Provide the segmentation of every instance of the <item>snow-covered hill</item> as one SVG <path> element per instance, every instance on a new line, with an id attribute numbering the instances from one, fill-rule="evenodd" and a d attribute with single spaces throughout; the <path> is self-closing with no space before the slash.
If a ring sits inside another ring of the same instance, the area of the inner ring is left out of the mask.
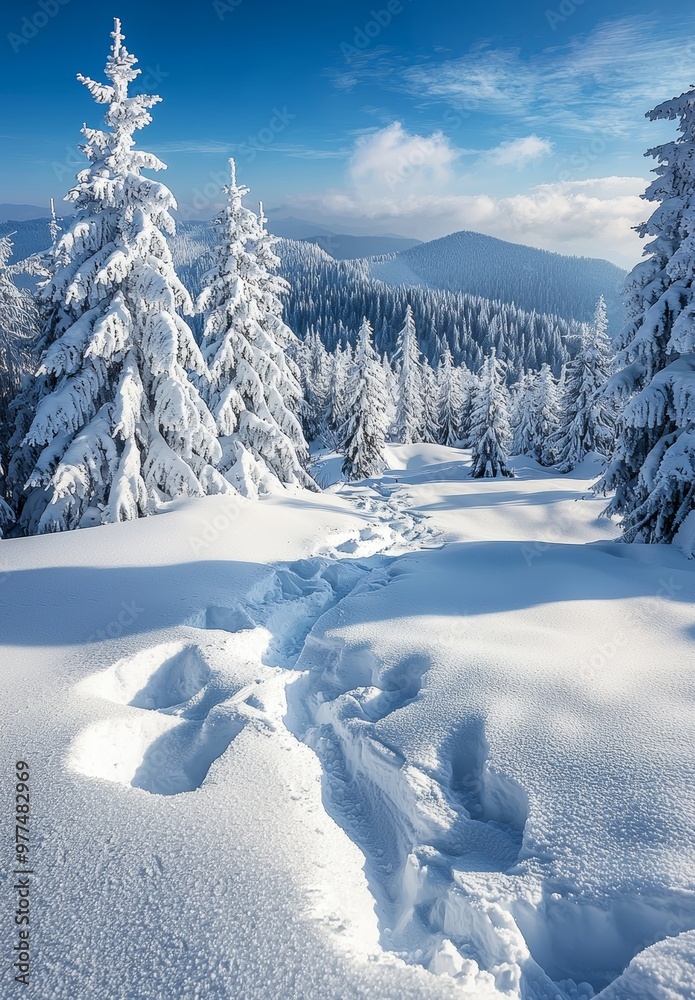
<path id="1" fill-rule="evenodd" d="M 171 503 L 162 515 L 125 524 L 2 542 L 2 751 L 5 761 L 27 758 L 33 795 L 32 889 L 35 906 L 32 997 L 78 1000 L 118 997 L 361 998 L 513 1000 L 687 1000 L 695 988 L 695 923 L 693 797 L 693 566 L 672 546 L 616 546 L 600 500 L 585 498 L 596 467 L 589 461 L 568 478 L 516 459 L 516 480 L 470 480 L 467 453 L 431 445 L 389 448 L 389 470 L 378 479 L 316 495 L 291 490 L 258 503 L 226 497 Z M 1 857 L 11 857 L 10 828 L 5 823 Z"/>
<path id="2" fill-rule="evenodd" d="M 412 284 L 458 292 L 466 292 L 505 302 L 514 302 L 523 309 L 557 314 L 567 319 L 590 320 L 598 297 L 603 293 L 607 304 L 611 331 L 617 334 L 623 321 L 620 292 L 625 276 L 625 271 L 605 260 L 566 256 L 508 242 L 478 233 L 462 231 L 400 252 L 388 259 L 369 263 L 372 276 L 391 284 Z"/>

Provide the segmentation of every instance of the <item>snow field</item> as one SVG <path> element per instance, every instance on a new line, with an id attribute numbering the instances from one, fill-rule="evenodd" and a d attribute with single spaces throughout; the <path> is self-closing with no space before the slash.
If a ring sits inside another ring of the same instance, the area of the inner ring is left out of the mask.
<path id="1" fill-rule="evenodd" d="M 158 518 L 63 536 L 5 542 L 16 583 L 4 606 L 8 638 L 5 700 L 20 669 L 29 699 L 1 737 L 43 761 L 44 812 L 37 819 L 42 897 L 39 967 L 52 996 L 433 997 L 672 1000 L 692 993 L 695 910 L 690 882 L 693 805 L 686 777 L 692 764 L 692 567 L 674 549 L 615 546 L 611 525 L 596 520 L 601 501 L 583 501 L 592 466 L 563 478 L 516 459 L 517 480 L 469 480 L 467 454 L 438 446 L 387 448 L 388 469 L 382 477 L 315 496 L 288 493 L 257 504 L 241 500 L 233 518 L 226 497 L 173 504 Z M 108 619 L 128 596 L 136 620 L 115 639 L 93 641 L 96 608 Z M 37 606 L 33 632 L 12 627 L 17 608 L 30 598 Z M 69 878 L 89 865 L 89 880 Z"/>

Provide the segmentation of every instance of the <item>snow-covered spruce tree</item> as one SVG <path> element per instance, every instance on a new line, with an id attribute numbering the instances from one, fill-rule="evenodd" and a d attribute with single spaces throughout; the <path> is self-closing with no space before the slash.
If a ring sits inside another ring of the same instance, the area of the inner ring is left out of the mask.
<path id="1" fill-rule="evenodd" d="M 597 489 L 617 491 L 606 512 L 621 514 L 623 537 L 626 541 L 672 542 L 683 527 L 680 542 L 688 555 L 695 558 L 695 88 L 658 106 L 646 116 L 652 120 L 678 121 L 679 138 L 646 152 L 657 160 L 656 176 L 643 197 L 658 206 L 648 221 L 636 228 L 641 237 L 653 237 L 644 250 L 648 257 L 634 268 L 626 283 L 628 320 L 621 336 L 619 362 L 624 367 L 610 379 L 609 388 L 619 399 L 628 399 L 621 420 L 621 428 L 608 469 Z"/>
<path id="2" fill-rule="evenodd" d="M 188 377 L 191 372 L 204 375 L 205 365 L 191 332 L 178 310 L 191 312 L 191 300 L 174 272 L 165 233 L 173 233 L 174 198 L 165 186 L 142 175 L 142 169 L 158 170 L 164 166 L 154 155 L 134 150 L 133 134 L 151 122 L 149 110 L 160 98 L 144 95 L 128 96 L 129 85 L 140 72 L 124 46 L 118 19 L 106 68 L 107 85 L 79 76 L 96 101 L 107 106 L 105 131 L 83 127 L 88 164 L 67 196 L 77 212 L 56 246 L 56 269 L 43 293 L 50 305 L 39 377 L 40 394 L 29 430 L 13 458 L 14 469 L 32 465 L 19 526 L 27 533 L 54 531 L 137 517 L 149 513 L 158 502 L 180 496 L 197 496 L 230 489 L 214 467 L 221 455 L 213 418 Z"/>
<path id="3" fill-rule="evenodd" d="M 441 435 L 441 430 L 439 422 L 438 392 L 437 373 L 427 359 L 423 358 L 421 368 L 421 375 L 423 398 L 423 428 L 419 439 L 427 443 L 439 443 Z"/>
<path id="4" fill-rule="evenodd" d="M 503 363 L 497 358 L 494 347 L 485 360 L 479 376 L 479 383 L 474 402 L 471 427 L 472 449 L 472 459 L 470 475 L 474 478 L 494 478 L 499 475 L 511 477 L 515 474 L 507 466 L 508 449 L 511 438 L 509 411 L 509 394 L 505 382 L 505 369 Z"/>
<path id="5" fill-rule="evenodd" d="M 365 318 L 359 331 L 353 362 L 349 372 L 346 397 L 348 418 L 345 427 L 344 460 L 342 471 L 349 480 L 358 480 L 376 475 L 383 468 L 385 442 L 388 423 L 384 370 L 372 343 L 372 331 L 369 322 Z"/>
<path id="6" fill-rule="evenodd" d="M 7 466 L 11 429 L 15 421 L 12 409 L 12 403 L 18 392 L 23 378 L 35 367 L 33 358 L 38 332 L 39 313 L 32 295 L 16 286 L 14 276 L 23 268 L 9 263 L 13 247 L 10 236 L 0 238 L 0 496 L 12 504 L 14 498 L 11 484 L 5 481 L 3 470 Z M 6 530 L 13 518 L 8 502 L 0 502 L 0 532 Z"/>
<path id="7" fill-rule="evenodd" d="M 437 400 L 439 432 L 439 442 L 448 446 L 452 446 L 461 438 L 461 425 L 463 402 L 461 387 L 462 381 L 453 365 L 452 356 L 448 346 L 444 346 L 440 359 L 438 370 Z"/>
<path id="8" fill-rule="evenodd" d="M 602 295 L 597 304 L 593 323 L 584 327 L 579 352 L 567 365 L 564 386 L 561 396 L 561 421 L 553 443 L 558 470 L 564 473 L 572 470 L 591 451 L 604 455 L 610 454 L 615 440 L 617 412 L 614 402 L 606 396 L 604 391 L 612 370 L 613 352 L 607 333 L 608 324 L 604 299 Z"/>
<path id="9" fill-rule="evenodd" d="M 423 440 L 424 415 L 422 373 L 418 340 L 412 309 L 408 303 L 403 326 L 398 335 L 395 359 L 398 382 L 397 406 L 394 428 L 395 438 L 399 443 L 408 444 Z"/>
<path id="10" fill-rule="evenodd" d="M 0 417 L 5 420 L 9 403 L 17 391 L 22 377 L 26 374 L 31 366 L 32 346 L 38 332 L 38 313 L 32 294 L 15 286 L 14 276 L 22 270 L 20 265 L 13 266 L 9 263 L 14 244 L 9 236 L 0 237 Z"/>
<path id="11" fill-rule="evenodd" d="M 234 159 L 230 160 L 231 180 L 223 189 L 229 201 L 213 222 L 218 240 L 212 251 L 213 265 L 204 277 L 196 308 L 205 315 L 203 351 L 210 375 L 206 398 L 214 415 L 223 451 L 219 467 L 229 483 L 245 496 L 255 497 L 278 483 L 317 488 L 302 465 L 307 457 L 306 443 L 296 414 L 301 393 L 294 368 L 290 368 L 284 350 L 295 337 L 282 321 L 280 299 L 285 283 L 271 271 L 279 263 L 272 251 L 272 241 L 254 212 L 242 204 L 248 189 L 237 183 Z"/>
<path id="12" fill-rule="evenodd" d="M 347 403 L 347 391 L 349 374 L 352 361 L 352 352 L 349 343 L 344 351 L 339 346 L 331 357 L 331 372 L 322 437 L 328 447 L 338 450 L 342 447 L 344 436 L 344 428 L 348 418 Z"/>
<path id="13" fill-rule="evenodd" d="M 471 426 L 474 401 L 478 386 L 478 378 L 468 367 L 464 362 L 455 371 L 460 388 L 461 405 L 460 422 L 460 436 L 463 446 L 467 448 L 471 446 Z"/>
<path id="14" fill-rule="evenodd" d="M 299 348 L 297 359 L 304 402 L 302 413 L 302 421 L 306 440 L 313 441 L 321 437 L 325 426 L 326 414 L 330 404 L 331 386 L 331 378 L 333 374 L 334 361 L 326 350 L 317 331 L 313 327 Z"/>
<path id="15" fill-rule="evenodd" d="M 530 453 L 533 440 L 530 401 L 530 397 L 534 390 L 537 373 L 523 371 L 518 381 L 511 387 L 510 420 L 513 434 L 512 439 L 511 452 L 515 455 L 526 455 Z"/>
<path id="16" fill-rule="evenodd" d="M 527 394 L 529 434 L 529 446 L 525 453 L 544 466 L 552 466 L 555 460 L 554 437 L 559 427 L 561 416 L 560 403 L 557 384 L 549 364 L 543 364 Z"/>

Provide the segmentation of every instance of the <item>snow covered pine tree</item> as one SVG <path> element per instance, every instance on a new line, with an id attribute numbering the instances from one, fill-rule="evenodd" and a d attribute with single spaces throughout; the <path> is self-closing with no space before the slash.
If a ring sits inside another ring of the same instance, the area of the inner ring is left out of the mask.
<path id="1" fill-rule="evenodd" d="M 607 398 L 604 391 L 612 370 L 613 352 L 607 333 L 608 324 L 604 299 L 601 295 L 597 304 L 593 322 L 583 328 L 579 353 L 567 364 L 565 385 L 562 393 L 560 425 L 552 445 L 560 473 L 570 472 L 591 451 L 605 456 L 610 453 L 615 439 L 617 409 L 613 401 Z"/>
<path id="2" fill-rule="evenodd" d="M 619 361 L 623 366 L 609 381 L 609 390 L 627 401 L 609 468 L 596 490 L 617 490 L 606 512 L 621 514 L 624 540 L 656 543 L 677 541 L 688 555 L 695 558 L 695 88 L 658 106 L 646 116 L 652 120 L 678 120 L 678 138 L 646 152 L 657 160 L 656 177 L 645 193 L 645 199 L 659 204 L 649 220 L 637 228 L 640 235 L 654 237 L 646 246 L 647 259 L 636 265 L 627 281 L 628 321 L 621 335 Z"/>
<path id="3" fill-rule="evenodd" d="M 544 466 L 551 466 L 554 462 L 554 436 L 558 429 L 561 417 L 558 387 L 549 365 L 544 363 L 530 385 L 526 398 L 528 434 L 528 447 L 525 453 Z"/>
<path id="4" fill-rule="evenodd" d="M 32 296 L 15 285 L 14 275 L 25 268 L 9 264 L 13 246 L 10 236 L 0 237 L 0 537 L 13 524 L 14 516 L 10 504 L 13 500 L 11 484 L 4 477 L 4 470 L 7 464 L 10 433 L 13 422 L 11 403 L 19 388 L 22 378 L 32 368 L 32 351 L 37 333 L 38 313 Z"/>
<path id="5" fill-rule="evenodd" d="M 463 404 L 462 381 L 454 367 L 450 349 L 446 344 L 440 358 L 438 369 L 437 401 L 439 432 L 439 442 L 447 446 L 452 446 L 461 438 L 461 422 L 463 414 Z"/>
<path id="6" fill-rule="evenodd" d="M 398 336 L 395 358 L 398 377 L 398 388 L 397 405 L 394 429 L 395 440 L 404 444 L 410 444 L 423 440 L 424 409 L 423 402 L 423 388 L 418 339 L 411 306 L 407 304 L 405 319 Z"/>
<path id="7" fill-rule="evenodd" d="M 214 467 L 221 456 L 214 420 L 189 378 L 190 372 L 205 376 L 205 366 L 190 329 L 177 311 L 191 312 L 191 300 L 175 273 L 165 234 L 173 232 L 174 198 L 165 186 L 140 174 L 143 169 L 159 170 L 165 166 L 154 155 L 134 150 L 133 134 L 151 122 L 149 110 L 160 98 L 146 95 L 127 96 L 129 85 L 140 72 L 124 45 L 118 19 L 105 72 L 111 84 L 102 84 L 78 75 L 98 103 L 107 105 L 105 131 L 83 127 L 88 165 L 67 197 L 78 211 L 56 246 L 56 269 L 45 292 L 51 303 L 39 376 L 41 389 L 30 428 L 13 460 L 16 467 L 32 467 L 19 526 L 27 533 L 56 531 L 141 516 L 153 510 L 160 500 L 232 490 Z"/>
<path id="8" fill-rule="evenodd" d="M 512 478 L 514 474 L 507 466 L 507 452 L 511 438 L 509 410 L 509 395 L 505 382 L 505 371 L 503 363 L 498 359 L 494 348 L 485 360 L 479 376 L 479 383 L 474 401 L 471 426 L 472 458 L 470 475 L 474 478 L 494 478 L 499 474 Z"/>
<path id="9" fill-rule="evenodd" d="M 365 318 L 359 331 L 354 358 L 348 377 L 346 396 L 347 421 L 345 428 L 346 439 L 343 450 L 345 457 L 342 469 L 349 480 L 358 480 L 375 475 L 383 468 L 385 441 L 388 424 L 388 419 L 384 370 L 372 344 L 372 331 L 369 322 Z"/>
<path id="10" fill-rule="evenodd" d="M 302 393 L 293 368 L 289 367 L 284 349 L 295 337 L 282 321 L 280 298 L 285 282 L 271 272 L 279 262 L 272 251 L 273 241 L 254 212 L 241 203 L 248 189 L 237 183 L 235 164 L 232 158 L 230 183 L 223 189 L 229 201 L 213 223 L 217 231 L 217 243 L 213 250 L 213 267 L 206 273 L 196 308 L 205 313 L 204 354 L 211 375 L 207 398 L 219 431 L 223 454 L 219 467 L 229 482 L 244 496 L 254 497 L 280 483 L 317 489 L 303 466 L 309 452 L 296 414 Z"/>

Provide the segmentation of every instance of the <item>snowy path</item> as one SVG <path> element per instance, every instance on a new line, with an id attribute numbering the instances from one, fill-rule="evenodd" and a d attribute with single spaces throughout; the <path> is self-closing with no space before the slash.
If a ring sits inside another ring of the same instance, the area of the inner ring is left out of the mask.
<path id="1" fill-rule="evenodd" d="M 664 773 L 658 756 L 630 768 L 616 727 L 632 724 L 621 673 L 604 676 L 594 663 L 613 642 L 631 696 L 653 666 L 666 633 L 676 666 L 693 576 L 675 556 L 664 566 L 600 541 L 610 530 L 595 524 L 590 504 L 577 505 L 583 484 L 531 472 L 512 482 L 477 484 L 451 450 L 422 451 L 377 481 L 340 490 L 358 516 L 340 514 L 308 556 L 252 565 L 253 585 L 212 586 L 177 628 L 156 629 L 152 643 L 120 656 L 76 684 L 88 721 L 70 745 L 69 764 L 74 777 L 107 779 L 132 798 L 134 788 L 154 794 L 128 801 L 161 824 L 184 815 L 191 830 L 198 800 L 223 816 L 227 796 L 274 759 L 279 763 L 289 800 L 274 811 L 304 815 L 315 847 L 305 846 L 307 863 L 332 824 L 358 849 L 351 854 L 330 834 L 337 853 L 306 893 L 325 927 L 365 963 L 376 962 L 399 979 L 398 995 L 448 997 L 450 988 L 478 999 L 573 1000 L 600 995 L 607 1000 L 672 1000 L 689 994 L 685 932 L 695 926 L 695 899 L 662 861 L 671 851 L 675 873 L 684 862 L 663 834 L 664 852 L 643 834 L 628 814 L 603 858 L 615 791 L 632 781 L 635 795 L 652 794 L 634 815 L 662 815 L 677 828 L 686 818 L 687 801 L 665 800 L 653 777 Z M 681 992 L 653 987 L 652 977 L 668 968 L 685 983 Z M 647 723 L 638 721 L 646 748 L 660 728 L 658 698 L 650 696 L 642 711 L 657 711 L 652 737 Z M 655 869 L 652 885 L 630 871 L 632 851 Z M 309 989 L 301 978 L 276 995 L 324 996 L 321 986 Z M 627 644 L 620 637 L 626 621 L 640 638 Z M 657 595 L 664 578 L 677 599 Z M 645 654 L 637 675 L 633 648 Z M 375 914 L 364 912 L 367 886 Z M 321 782 L 317 797 L 305 771 Z M 283 510 L 280 526 L 299 515 Z"/>

